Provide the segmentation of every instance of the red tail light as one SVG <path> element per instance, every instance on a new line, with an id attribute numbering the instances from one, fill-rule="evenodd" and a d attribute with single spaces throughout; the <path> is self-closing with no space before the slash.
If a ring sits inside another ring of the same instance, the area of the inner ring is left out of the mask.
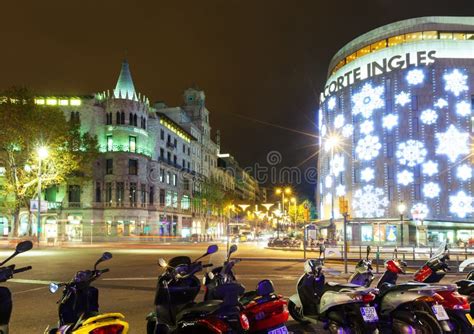
<path id="1" fill-rule="evenodd" d="M 414 278 L 416 281 L 420 282 L 424 282 L 433 272 L 429 267 L 425 265 L 415 273 Z"/>
<path id="2" fill-rule="evenodd" d="M 249 319 L 247 317 L 244 313 L 241 313 L 240 316 L 240 322 L 241 326 L 244 331 L 247 331 L 250 327 Z"/>
<path id="3" fill-rule="evenodd" d="M 221 320 L 217 318 L 206 318 L 208 319 L 203 319 L 198 321 L 198 323 L 206 327 L 212 331 L 217 334 L 222 334 L 228 332 L 230 329 L 229 325 L 224 321 Z"/>
<path id="4" fill-rule="evenodd" d="M 371 302 L 375 299 L 375 295 L 371 293 L 369 293 L 362 296 L 362 301 L 367 304 Z"/>
<path id="5" fill-rule="evenodd" d="M 274 327 L 284 323 L 288 320 L 289 314 L 286 300 L 280 299 L 271 301 L 260 304 L 254 302 L 249 304 L 245 308 L 245 312 L 251 325 L 250 332 L 262 331 L 272 327 Z"/>
<path id="6" fill-rule="evenodd" d="M 386 265 L 388 271 L 395 273 L 401 273 L 401 270 L 397 264 L 393 260 L 389 260 Z"/>
<path id="7" fill-rule="evenodd" d="M 113 324 L 115 325 L 109 325 L 97 328 L 89 332 L 89 334 L 122 334 L 124 329 L 124 326 L 117 324 Z"/>

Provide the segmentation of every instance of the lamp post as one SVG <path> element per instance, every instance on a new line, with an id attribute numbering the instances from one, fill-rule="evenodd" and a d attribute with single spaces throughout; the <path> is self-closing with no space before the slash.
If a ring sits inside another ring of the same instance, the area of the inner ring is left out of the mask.
<path id="1" fill-rule="evenodd" d="M 41 192 L 42 188 L 41 184 L 42 170 L 42 160 L 46 159 L 48 157 L 49 153 L 47 148 L 43 146 L 42 146 L 37 149 L 38 163 L 38 194 L 37 227 L 37 241 L 38 247 L 40 243 L 41 225 Z"/>
<path id="2" fill-rule="evenodd" d="M 282 217 L 286 216 L 285 215 L 285 194 L 289 195 L 293 192 L 292 191 L 290 187 L 289 187 L 282 188 L 276 188 L 275 192 L 277 195 L 281 195 L 281 207 Z M 279 223 L 277 226 L 277 234 L 279 238 L 279 233 L 280 225 Z"/>
<path id="3" fill-rule="evenodd" d="M 297 201 L 296 197 L 292 197 L 291 199 L 291 203 L 295 204 L 294 205 L 294 227 L 296 233 L 297 225 Z"/>
<path id="4" fill-rule="evenodd" d="M 400 201 L 397 208 L 400 215 L 400 225 L 401 229 L 400 233 L 401 241 L 401 247 L 403 247 L 404 243 L 404 213 L 406 209 L 406 206 L 403 201 Z"/>

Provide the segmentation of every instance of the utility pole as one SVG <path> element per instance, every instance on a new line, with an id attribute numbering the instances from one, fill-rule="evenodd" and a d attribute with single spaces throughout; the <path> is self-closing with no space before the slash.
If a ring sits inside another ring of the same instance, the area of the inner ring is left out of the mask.
<path id="1" fill-rule="evenodd" d="M 339 210 L 340 212 L 343 216 L 343 250 L 344 272 L 348 274 L 348 255 L 347 248 L 348 250 L 347 236 L 347 232 L 348 210 L 348 202 L 343 195 L 339 198 Z"/>

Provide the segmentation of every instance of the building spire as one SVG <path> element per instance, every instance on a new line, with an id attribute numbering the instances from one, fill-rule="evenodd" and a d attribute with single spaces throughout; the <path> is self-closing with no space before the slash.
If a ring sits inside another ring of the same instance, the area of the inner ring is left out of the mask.
<path id="1" fill-rule="evenodd" d="M 136 94 L 128 63 L 126 58 L 122 63 L 121 71 L 115 88 L 114 93 L 115 98 L 122 98 L 126 97 L 129 99 L 136 99 Z"/>

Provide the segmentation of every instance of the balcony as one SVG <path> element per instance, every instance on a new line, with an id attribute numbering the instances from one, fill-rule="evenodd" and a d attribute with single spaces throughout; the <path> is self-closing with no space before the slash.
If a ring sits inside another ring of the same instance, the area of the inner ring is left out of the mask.
<path id="1" fill-rule="evenodd" d="M 172 142 L 166 142 L 166 147 L 173 150 L 176 149 L 176 145 Z"/>
<path id="2" fill-rule="evenodd" d="M 81 202 L 68 202 L 65 206 L 68 208 L 80 208 L 82 207 Z"/>

